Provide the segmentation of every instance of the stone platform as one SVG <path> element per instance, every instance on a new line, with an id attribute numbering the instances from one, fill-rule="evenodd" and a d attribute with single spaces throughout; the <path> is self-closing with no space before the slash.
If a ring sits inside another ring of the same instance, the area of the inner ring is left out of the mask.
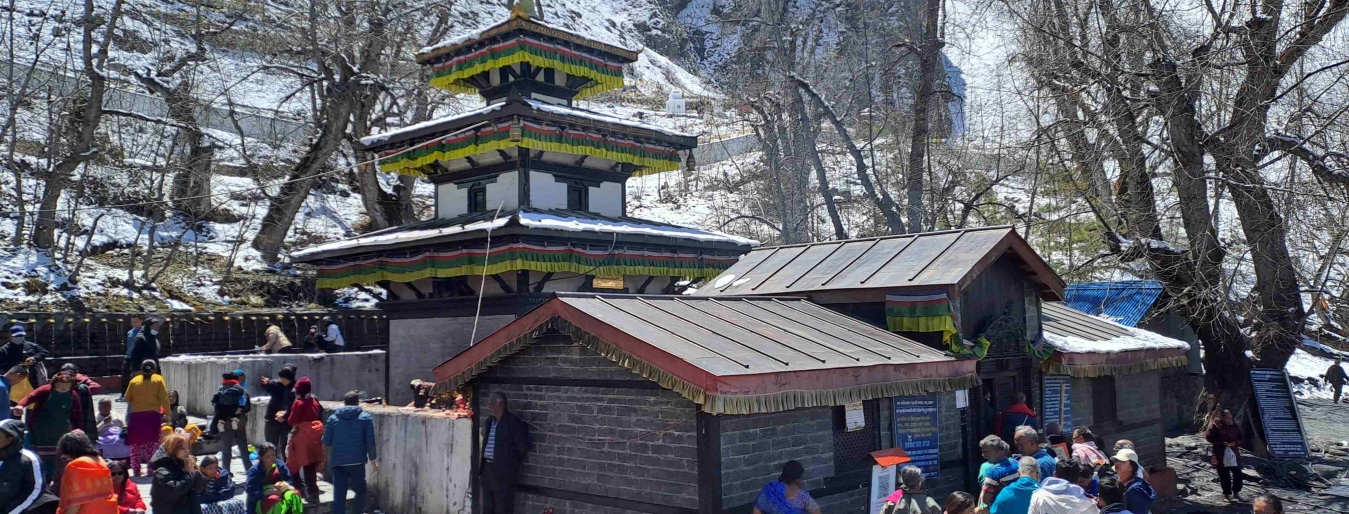
<path id="1" fill-rule="evenodd" d="M 309 376 L 313 385 L 312 394 L 320 400 L 339 401 L 348 390 L 360 390 L 363 397 L 386 396 L 386 352 L 373 351 L 332 354 L 322 353 L 301 353 L 229 355 L 188 355 L 168 357 L 160 360 L 162 372 L 169 389 L 180 392 L 181 404 L 191 414 L 202 415 L 211 412 L 210 400 L 220 386 L 222 373 L 238 369 L 246 372 L 246 388 L 252 397 L 264 396 L 260 378 L 265 376 L 275 378 L 284 365 L 293 364 L 297 369 L 296 378 Z"/>

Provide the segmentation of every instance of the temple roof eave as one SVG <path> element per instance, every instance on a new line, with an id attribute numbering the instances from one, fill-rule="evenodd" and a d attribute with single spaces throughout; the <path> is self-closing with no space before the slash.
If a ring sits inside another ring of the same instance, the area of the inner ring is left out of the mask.
<path id="1" fill-rule="evenodd" d="M 513 99 L 506 102 L 471 111 L 434 120 L 380 134 L 365 137 L 353 144 L 358 151 L 379 152 L 400 148 L 456 132 L 485 121 L 521 116 L 557 123 L 574 124 L 656 140 L 680 150 L 688 150 L 697 147 L 697 136 L 663 129 L 569 107 L 552 105 L 530 100 Z"/>

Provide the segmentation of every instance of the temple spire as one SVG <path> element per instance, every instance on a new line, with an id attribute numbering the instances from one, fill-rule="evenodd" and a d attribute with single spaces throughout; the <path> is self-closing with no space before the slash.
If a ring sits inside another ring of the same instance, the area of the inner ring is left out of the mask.
<path id="1" fill-rule="evenodd" d="M 544 20 L 541 0 L 508 0 L 508 5 L 512 17 L 533 18 L 540 21 Z"/>

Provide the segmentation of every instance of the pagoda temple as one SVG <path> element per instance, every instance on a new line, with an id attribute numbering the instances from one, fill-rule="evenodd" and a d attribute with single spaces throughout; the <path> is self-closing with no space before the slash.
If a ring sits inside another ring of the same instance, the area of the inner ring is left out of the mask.
<path id="1" fill-rule="evenodd" d="M 384 289 L 385 300 L 379 307 L 390 312 L 389 393 L 395 403 L 409 401 L 411 393 L 405 385 L 413 378 L 429 378 L 431 368 L 561 291 L 598 291 L 661 294 L 678 293 L 679 284 L 717 276 L 757 243 L 748 239 L 626 216 L 625 182 L 631 177 L 679 169 L 697 143 L 697 136 L 577 108 L 573 101 L 623 86 L 623 66 L 637 61 L 639 51 L 600 42 L 546 23 L 524 2 L 515 6 L 506 20 L 420 51 L 416 62 L 431 69 L 430 85 L 455 92 L 480 94 L 486 103 L 482 108 L 363 138 L 358 149 L 378 155 L 380 171 L 424 177 L 435 185 L 435 217 L 293 252 L 291 262 L 315 265 L 318 288 L 330 290 L 354 286 Z"/>

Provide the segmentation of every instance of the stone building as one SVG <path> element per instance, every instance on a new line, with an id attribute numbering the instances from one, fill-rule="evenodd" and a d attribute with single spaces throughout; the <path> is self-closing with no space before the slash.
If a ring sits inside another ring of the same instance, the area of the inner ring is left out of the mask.
<path id="1" fill-rule="evenodd" d="M 915 463 L 942 477 L 933 485 L 959 483 L 957 475 L 969 470 L 941 463 L 961 460 L 962 448 L 959 437 L 960 413 L 955 407 L 957 392 L 977 385 L 974 360 L 960 360 L 916 342 L 798 298 L 697 297 L 562 293 L 436 368 L 437 391 L 471 389 L 473 399 L 498 391 L 506 394 L 511 410 L 531 425 L 533 447 L 524 465 L 516 508 L 522 512 L 629 512 L 677 513 L 746 512 L 761 488 L 778 476 L 785 461 L 796 459 L 805 465 L 807 485 L 827 512 L 865 512 L 871 477 L 870 452 L 886 445 L 897 430 L 926 445 L 908 450 Z"/>
<path id="2" fill-rule="evenodd" d="M 1189 343 L 1120 324 L 1078 311 L 1060 302 L 1046 302 L 1043 307 L 1042 319 L 1046 353 L 1052 351 L 1042 363 L 1044 394 L 1040 413 L 1042 422 L 1058 421 L 1068 430 L 1075 426 L 1089 426 L 1097 436 L 1098 446 L 1108 451 L 1118 439 L 1132 440 L 1144 466 L 1165 467 L 1166 461 L 1163 415 L 1164 391 L 1164 376 L 1169 370 L 1186 368 Z"/>
<path id="3" fill-rule="evenodd" d="M 1064 303 L 1077 310 L 1106 318 L 1122 325 L 1141 329 L 1174 339 L 1189 342 L 1188 366 L 1167 368 L 1162 373 L 1162 415 L 1164 430 L 1173 433 L 1182 433 L 1198 427 L 1192 427 L 1198 397 L 1203 386 L 1202 346 L 1196 334 L 1172 307 L 1161 283 L 1153 280 L 1134 280 L 1128 281 L 1077 283 L 1071 284 L 1066 288 Z"/>

